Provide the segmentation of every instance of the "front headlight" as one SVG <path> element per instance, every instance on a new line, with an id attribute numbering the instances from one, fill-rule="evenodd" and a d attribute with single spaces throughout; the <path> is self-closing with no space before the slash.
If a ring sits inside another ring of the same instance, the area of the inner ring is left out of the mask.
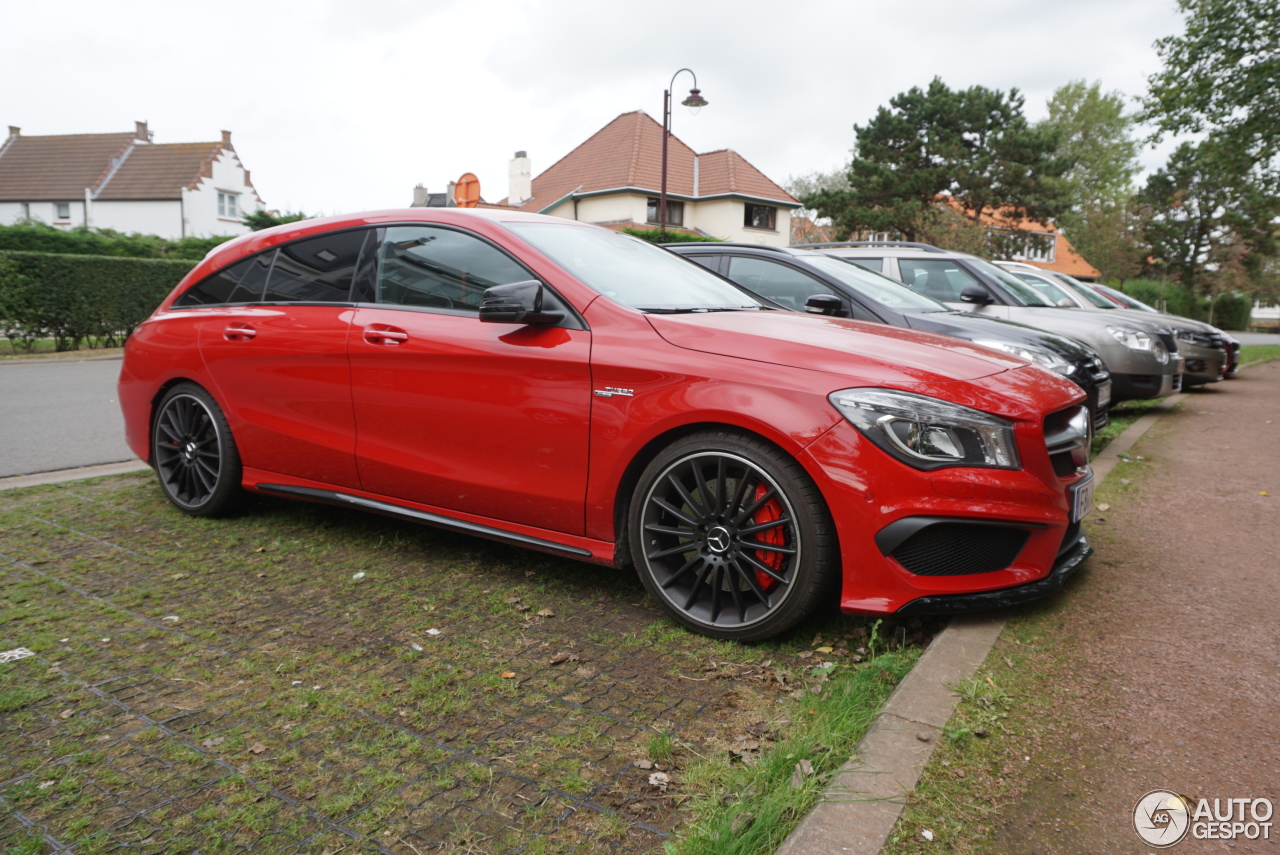
<path id="1" fill-rule="evenodd" d="M 884 451 L 914 468 L 928 470 L 954 466 L 1018 469 L 1020 464 L 1012 423 L 984 412 L 922 395 L 874 388 L 855 388 L 833 392 L 828 399 L 854 427 Z"/>
<path id="2" fill-rule="evenodd" d="M 1068 376 L 1074 371 L 1074 366 L 1053 352 L 1032 346 L 1005 341 L 983 340 L 976 340 L 974 344 L 999 350 L 1036 363 L 1060 375 Z"/>
<path id="3" fill-rule="evenodd" d="M 1153 339 L 1145 332 L 1132 328 L 1107 325 L 1106 330 L 1127 348 L 1143 351 L 1153 351 Z"/>

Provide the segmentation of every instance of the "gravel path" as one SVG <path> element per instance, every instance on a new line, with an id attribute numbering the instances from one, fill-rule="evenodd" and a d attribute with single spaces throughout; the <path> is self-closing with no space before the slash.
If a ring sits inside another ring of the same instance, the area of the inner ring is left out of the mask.
<path id="1" fill-rule="evenodd" d="M 1151 789 L 1169 789 L 1197 798 L 1263 797 L 1280 806 L 1280 471 L 1280 361 L 1252 367 L 1239 379 L 1191 394 L 1179 410 L 1166 416 L 1132 452 L 1150 461 L 1122 465 L 1110 479 L 1129 478 L 1133 488 L 1117 493 L 1106 513 L 1095 511 L 1089 526 L 1099 553 L 1060 611 L 1060 637 L 1076 667 L 1061 689 L 1076 700 L 1053 711 L 1044 725 L 1052 764 L 1039 757 L 1017 772 L 1022 799 L 1003 811 L 992 850 L 1003 853 L 1149 853 L 1129 824 L 1136 801 Z M 1172 849 L 1177 852 L 1280 852 L 1280 823 L 1276 821 L 1270 841 L 1214 841 L 1186 839 Z"/>

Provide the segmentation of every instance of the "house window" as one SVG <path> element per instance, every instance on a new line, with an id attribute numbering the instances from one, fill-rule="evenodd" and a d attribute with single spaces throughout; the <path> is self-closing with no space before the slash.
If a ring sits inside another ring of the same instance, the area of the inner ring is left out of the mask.
<path id="1" fill-rule="evenodd" d="M 56 213 L 55 218 L 58 220 L 70 220 L 70 203 L 55 203 L 55 210 Z"/>
<path id="2" fill-rule="evenodd" d="M 238 194 L 229 193 L 218 191 L 218 216 L 224 218 L 238 218 Z"/>
<path id="3" fill-rule="evenodd" d="M 765 230 L 776 231 L 776 216 L 777 208 L 772 206 L 749 204 L 745 205 L 744 227 Z"/>
<path id="4" fill-rule="evenodd" d="M 683 226 L 683 202 L 667 199 L 667 226 Z M 659 218 L 660 198 L 651 196 L 647 201 L 647 222 L 656 224 L 660 222 Z"/>

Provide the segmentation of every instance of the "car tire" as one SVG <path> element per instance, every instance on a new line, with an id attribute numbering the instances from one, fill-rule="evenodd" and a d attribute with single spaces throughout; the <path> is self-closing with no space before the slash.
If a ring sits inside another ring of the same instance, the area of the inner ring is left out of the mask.
<path id="1" fill-rule="evenodd" d="M 156 471 L 165 497 L 179 510 L 191 516 L 210 517 L 228 516 L 245 510 L 255 498 L 241 486 L 243 468 L 231 430 L 219 406 L 208 392 L 196 384 L 187 382 L 175 385 L 166 392 L 155 409 L 152 425 L 151 462 Z"/>
<path id="2" fill-rule="evenodd" d="M 657 455 L 645 468 L 632 494 L 627 531 L 635 566 L 649 594 L 681 624 L 706 636 L 750 642 L 770 638 L 791 629 L 832 595 L 838 575 L 837 544 L 830 513 L 816 485 L 799 464 L 782 450 L 760 438 L 728 431 L 704 431 L 680 438 Z"/>

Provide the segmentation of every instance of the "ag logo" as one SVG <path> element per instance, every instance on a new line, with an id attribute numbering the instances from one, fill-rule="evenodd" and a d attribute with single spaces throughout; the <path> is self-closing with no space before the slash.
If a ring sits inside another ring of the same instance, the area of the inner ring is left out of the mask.
<path id="1" fill-rule="evenodd" d="M 1187 834 L 1190 824 L 1190 815 L 1186 799 L 1170 791 L 1158 790 L 1146 793 L 1136 804 L 1133 816 L 1134 828 L 1142 839 L 1150 845 L 1159 848 L 1169 847 L 1181 841 Z"/>

